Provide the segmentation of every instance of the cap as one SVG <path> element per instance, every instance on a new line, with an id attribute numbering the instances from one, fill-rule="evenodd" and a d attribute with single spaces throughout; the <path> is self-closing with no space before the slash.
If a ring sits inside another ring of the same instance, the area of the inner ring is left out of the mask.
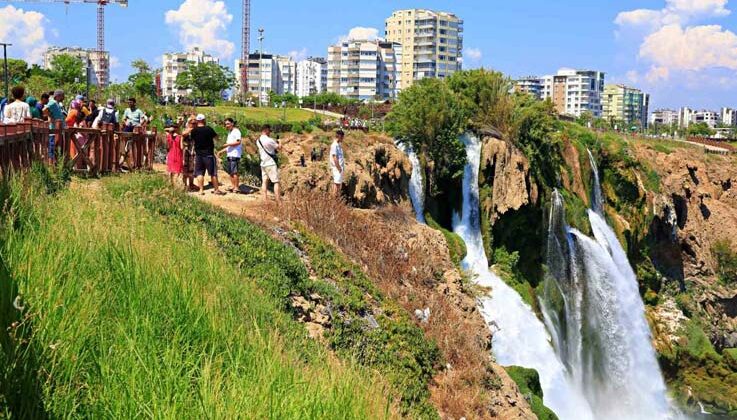
<path id="1" fill-rule="evenodd" d="M 54 96 L 64 95 L 64 91 L 60 89 L 59 89 L 55 91 L 54 92 Z"/>
<path id="2" fill-rule="evenodd" d="M 196 116 L 196 120 L 199 121 L 204 121 L 206 118 L 204 114 L 199 114 Z"/>
<path id="3" fill-rule="evenodd" d="M 78 95 L 74 98 L 79 101 L 80 101 L 84 100 L 84 96 L 82 95 Z"/>

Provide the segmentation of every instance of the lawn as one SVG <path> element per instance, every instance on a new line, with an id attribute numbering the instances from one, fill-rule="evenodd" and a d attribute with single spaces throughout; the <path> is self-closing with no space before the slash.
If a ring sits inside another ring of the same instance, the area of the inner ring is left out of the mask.
<path id="1" fill-rule="evenodd" d="M 189 198 L 180 196 L 175 210 L 187 216 L 172 224 L 166 214 L 146 211 L 130 192 L 130 184 L 138 184 L 137 191 L 158 191 L 164 184 L 160 178 L 129 176 L 100 181 L 80 181 L 77 187 L 46 195 L 47 185 L 15 181 L 12 187 L 0 185 L 0 203 L 5 211 L 0 222 L 0 418 L 379 418 L 393 415 L 383 382 L 370 371 L 349 361 L 338 362 L 325 351 L 324 347 L 307 339 L 305 332 L 284 310 L 284 302 L 259 286 L 265 283 L 289 287 L 295 278 L 307 279 L 307 274 L 295 251 L 275 241 L 250 224 L 210 212 Z M 203 217 L 219 226 L 236 227 L 239 236 L 231 238 L 250 259 L 236 262 L 217 250 L 217 240 L 199 227 Z"/>
<path id="2" fill-rule="evenodd" d="M 305 110 L 294 108 L 279 109 L 275 108 L 251 108 L 227 106 L 219 106 L 215 107 L 207 107 L 197 108 L 197 111 L 208 115 L 216 114 L 223 118 L 228 117 L 232 117 L 239 121 L 252 121 L 257 122 L 278 121 L 282 121 L 286 114 L 286 122 L 290 123 L 307 121 L 314 117 L 313 113 Z"/>

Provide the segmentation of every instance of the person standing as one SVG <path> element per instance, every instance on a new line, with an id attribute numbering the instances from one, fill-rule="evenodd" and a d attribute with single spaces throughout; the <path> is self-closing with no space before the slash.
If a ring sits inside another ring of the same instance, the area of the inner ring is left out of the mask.
<path id="1" fill-rule="evenodd" d="M 227 171 L 230 176 L 231 184 L 230 192 L 239 193 L 240 191 L 239 172 L 239 165 L 242 155 L 242 135 L 239 129 L 235 127 L 235 121 L 231 118 L 226 118 L 225 122 L 225 126 L 228 131 L 227 141 L 220 153 L 221 154 L 225 151 L 227 162 Z"/>
<path id="2" fill-rule="evenodd" d="M 3 121 L 4 124 L 17 124 L 25 121 L 25 119 L 31 117 L 30 108 L 28 104 L 23 99 L 25 95 L 25 88 L 22 86 L 17 86 L 11 89 L 11 94 L 14 100 L 13 102 L 5 106 Z"/>
<path id="3" fill-rule="evenodd" d="M 183 153 L 183 183 L 185 192 L 198 190 L 194 184 L 193 171 L 194 173 L 194 145 L 191 137 L 191 133 L 195 126 L 196 121 L 194 116 L 189 116 L 186 121 L 186 125 L 184 122 L 185 118 L 180 118 L 182 130 L 181 136 Z"/>
<path id="4" fill-rule="evenodd" d="M 170 182 L 173 187 L 174 185 L 174 178 L 182 174 L 183 158 L 183 153 L 182 148 L 183 144 L 181 136 L 177 132 L 178 128 L 171 124 L 165 128 L 167 135 L 167 143 L 168 147 L 167 160 L 167 170 L 170 175 Z"/>
<path id="5" fill-rule="evenodd" d="M 269 183 L 273 184 L 276 203 L 280 203 L 280 196 L 279 177 L 277 152 L 282 148 L 281 144 L 270 137 L 271 129 L 270 125 L 264 125 L 262 129 L 262 133 L 260 137 L 257 141 L 257 145 L 260 155 L 262 178 L 262 184 L 261 188 L 264 201 L 268 201 L 268 191 Z"/>
<path id="6" fill-rule="evenodd" d="M 129 107 L 125 109 L 123 119 L 124 126 L 123 131 L 126 132 L 133 132 L 135 128 L 140 127 L 144 124 L 146 118 L 144 113 L 141 109 L 137 108 L 137 104 L 136 99 L 131 97 L 128 101 Z"/>
<path id="7" fill-rule="evenodd" d="M 115 109 L 115 103 L 113 99 L 108 99 L 105 108 L 98 111 L 97 115 L 92 124 L 92 128 L 100 129 L 105 128 L 108 124 L 112 124 L 114 130 L 118 123 L 118 119 L 117 112 Z"/>
<path id="8" fill-rule="evenodd" d="M 37 105 L 38 101 L 35 97 L 31 96 L 29 96 L 26 100 L 26 102 L 29 106 L 29 110 L 32 118 L 36 119 L 40 119 L 41 117 L 41 111 L 38 109 Z"/>
<path id="9" fill-rule="evenodd" d="M 341 129 L 336 132 L 336 137 L 330 148 L 329 163 L 333 182 L 332 187 L 332 191 L 335 196 L 339 196 L 341 192 L 344 177 L 345 165 L 344 155 L 342 145 L 344 138 L 344 133 Z"/>
<path id="10" fill-rule="evenodd" d="M 61 125 L 60 128 L 64 129 L 64 115 L 61 103 L 64 99 L 65 95 L 63 90 L 56 90 L 44 109 L 44 114 L 48 115 L 51 130 L 55 130 L 59 121 Z M 49 144 L 48 157 L 51 163 L 56 163 L 56 158 L 55 153 L 56 147 L 55 143 L 56 137 L 55 133 L 49 136 Z"/>
<path id="11" fill-rule="evenodd" d="M 217 138 L 216 132 L 210 127 L 206 125 L 206 117 L 202 114 L 196 115 L 196 127 L 191 131 L 190 135 L 194 144 L 195 154 L 195 165 L 194 176 L 198 179 L 199 193 L 204 196 L 204 176 L 206 171 L 209 175 L 214 189 L 213 194 L 220 195 L 226 194 L 219 190 L 216 165 L 214 140 Z"/>

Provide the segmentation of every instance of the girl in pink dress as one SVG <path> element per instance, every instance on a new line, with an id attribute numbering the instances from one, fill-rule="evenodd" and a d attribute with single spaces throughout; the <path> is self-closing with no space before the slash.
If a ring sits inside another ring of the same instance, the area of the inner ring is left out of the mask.
<path id="1" fill-rule="evenodd" d="M 167 143 L 168 147 L 167 162 L 167 170 L 170 175 L 170 182 L 173 187 L 175 177 L 182 174 L 183 166 L 183 154 L 182 137 L 177 132 L 177 128 L 172 126 L 166 128 L 167 134 Z"/>

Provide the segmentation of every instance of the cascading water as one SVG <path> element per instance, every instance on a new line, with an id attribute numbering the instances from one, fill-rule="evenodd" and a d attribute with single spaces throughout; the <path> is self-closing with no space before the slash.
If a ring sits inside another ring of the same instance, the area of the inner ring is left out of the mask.
<path id="1" fill-rule="evenodd" d="M 425 224 L 424 209 L 424 192 L 422 168 L 418 157 L 411 145 L 405 145 L 404 143 L 397 141 L 396 143 L 398 148 L 406 154 L 412 165 L 412 171 L 409 184 L 409 194 L 416 216 L 416 220 L 421 223 Z"/>
<path id="2" fill-rule="evenodd" d="M 480 310 L 486 321 L 494 329 L 493 342 L 493 351 L 497 362 L 505 366 L 513 365 L 536 369 L 539 374 L 545 405 L 552 409 L 561 419 L 594 419 L 590 406 L 579 390 L 574 387 L 564 365 L 558 357 L 550 343 L 550 337 L 543 324 L 535 315 L 531 308 L 523 302 L 520 296 L 497 276 L 489 270 L 488 261 L 484 249 L 480 226 L 478 187 L 478 174 L 480 159 L 480 143 L 476 137 L 466 133 L 462 138 L 466 148 L 468 160 L 465 170 L 463 185 L 463 204 L 462 215 L 454 219 L 454 230 L 464 240 L 467 250 L 467 255 L 463 262 L 463 267 L 476 276 L 476 284 L 492 289 L 491 296 L 480 299 Z"/>
<path id="3" fill-rule="evenodd" d="M 595 161 L 589 151 L 594 173 L 593 209 L 587 212 L 595 240 L 566 225 L 563 200 L 558 191 L 554 192 L 549 218 L 549 227 L 547 263 L 548 267 L 541 304 L 548 329 L 553 333 L 553 341 L 556 351 L 565 364 L 574 387 L 584 394 L 597 419 L 665 419 L 674 417 L 666 397 L 666 388 L 651 344 L 650 333 L 645 317 L 645 308 L 638 291 L 637 279 L 615 234 L 604 220 L 599 181 Z"/>
<path id="4" fill-rule="evenodd" d="M 593 156 L 590 150 L 588 148 L 587 150 L 592 170 L 593 177 L 594 181 L 594 187 L 592 188 L 591 205 L 591 209 L 595 211 L 598 214 L 603 216 L 603 201 L 602 194 L 600 186 L 600 182 L 598 168 L 596 161 Z"/>

